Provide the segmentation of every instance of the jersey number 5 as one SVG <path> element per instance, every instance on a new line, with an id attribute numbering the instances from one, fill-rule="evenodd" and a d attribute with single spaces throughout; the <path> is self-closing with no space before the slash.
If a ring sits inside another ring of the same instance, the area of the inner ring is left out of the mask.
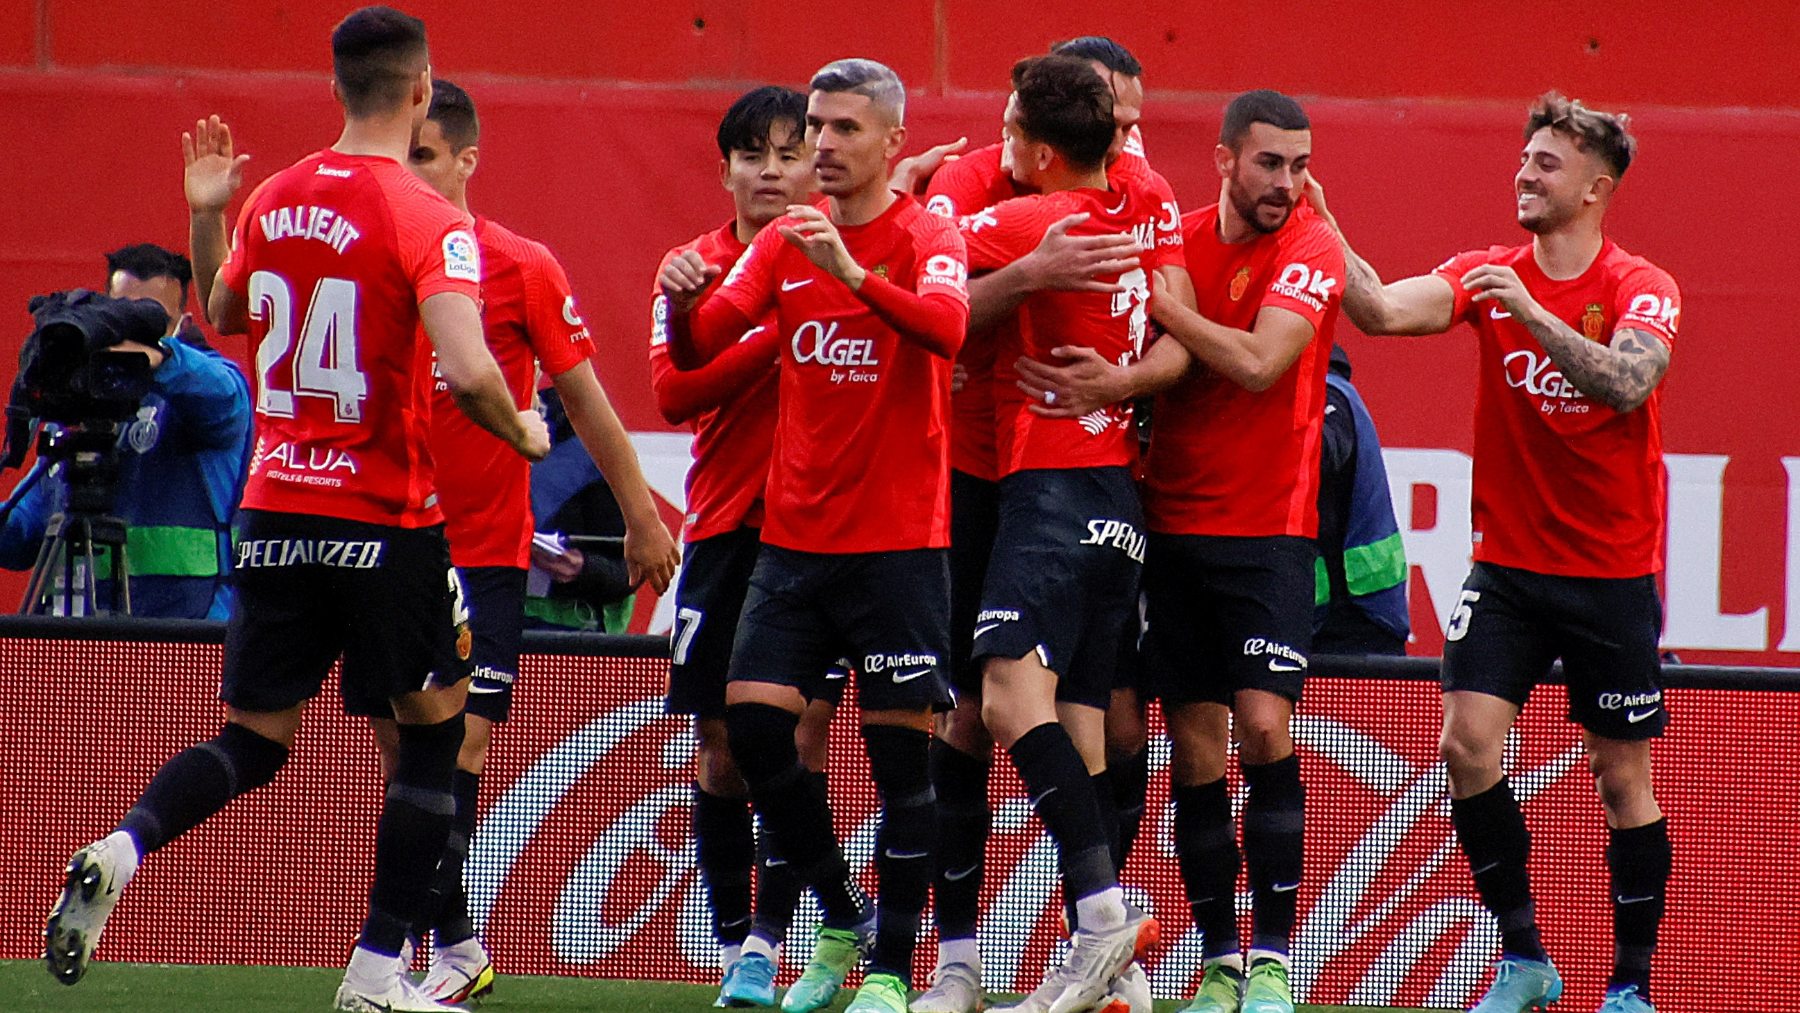
<path id="1" fill-rule="evenodd" d="M 316 285 L 300 329 L 298 348 L 290 359 L 289 352 L 294 349 L 292 289 L 286 279 L 271 271 L 254 271 L 249 282 L 249 318 L 266 323 L 266 332 L 257 350 L 256 365 L 260 380 L 257 409 L 265 415 L 294 418 L 297 395 L 332 399 L 336 421 L 356 424 L 362 420 L 361 404 L 367 393 L 367 381 L 357 365 L 356 322 L 357 286 L 352 280 L 322 277 Z"/>

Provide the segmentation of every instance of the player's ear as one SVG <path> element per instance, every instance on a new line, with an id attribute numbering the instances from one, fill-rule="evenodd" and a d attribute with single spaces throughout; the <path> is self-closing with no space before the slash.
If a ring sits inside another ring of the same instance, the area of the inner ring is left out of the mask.
<path id="1" fill-rule="evenodd" d="M 1618 184 L 1616 177 L 1606 174 L 1600 174 L 1593 181 L 1583 199 L 1584 203 L 1599 203 L 1603 205 L 1608 203 Z"/>
<path id="2" fill-rule="evenodd" d="M 1230 177 L 1234 165 L 1236 156 L 1234 151 L 1229 146 L 1219 143 L 1215 148 L 1215 163 L 1217 170 L 1221 177 Z"/>
<path id="3" fill-rule="evenodd" d="M 479 159 L 479 149 L 477 145 L 468 145 L 456 154 L 459 172 L 465 181 L 473 175 L 478 165 Z"/>
<path id="4" fill-rule="evenodd" d="M 904 148 L 907 135 L 907 127 L 903 124 L 898 124 L 889 129 L 885 149 L 885 155 L 888 161 L 894 160 Z"/>
<path id="5" fill-rule="evenodd" d="M 429 107 L 433 94 L 432 73 L 428 64 L 416 77 L 413 89 L 413 101 L 415 106 L 422 106 Z"/>
<path id="6" fill-rule="evenodd" d="M 341 107 L 344 105 L 344 99 L 338 82 L 334 76 L 330 85 L 330 89 L 333 101 Z"/>
<path id="7" fill-rule="evenodd" d="M 729 180 L 731 166 L 728 158 L 721 158 L 719 162 L 719 179 L 721 187 L 729 192 L 731 188 Z"/>

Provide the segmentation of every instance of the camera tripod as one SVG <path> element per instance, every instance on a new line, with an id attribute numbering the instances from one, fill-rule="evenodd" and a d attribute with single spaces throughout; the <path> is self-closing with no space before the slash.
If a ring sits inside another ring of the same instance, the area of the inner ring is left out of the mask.
<path id="1" fill-rule="evenodd" d="M 130 581 L 126 555 L 127 526 L 123 520 L 114 516 L 74 510 L 52 514 L 19 610 L 20 614 L 43 613 L 64 616 L 89 616 L 101 614 L 96 566 L 97 548 L 106 550 L 114 581 L 110 615 L 131 615 Z"/>

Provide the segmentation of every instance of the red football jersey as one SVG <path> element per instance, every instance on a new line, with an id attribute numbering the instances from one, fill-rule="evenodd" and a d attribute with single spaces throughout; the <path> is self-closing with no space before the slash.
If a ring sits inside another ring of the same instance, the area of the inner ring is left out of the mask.
<path id="1" fill-rule="evenodd" d="M 248 302 L 251 346 L 256 349 L 256 441 L 242 503 L 245 508 L 312 514 L 406 527 L 441 523 L 428 444 L 432 390 L 431 348 L 419 326 L 419 304 L 439 292 L 480 298 L 481 258 L 470 219 L 391 158 L 344 155 L 326 149 L 305 158 L 260 184 L 240 211 L 222 281 Z"/>
<path id="2" fill-rule="evenodd" d="M 990 481 L 997 480 L 1002 473 L 996 441 L 994 383 L 996 356 L 994 336 L 982 335 L 965 343 L 957 361 L 969 374 L 964 387 L 953 399 L 952 466 L 958 471 Z M 1002 145 L 997 143 L 982 147 L 942 166 L 934 175 L 927 191 L 927 210 L 954 220 L 1030 192 L 1019 186 L 1001 166 Z M 1169 182 L 1153 170 L 1143 156 L 1141 134 L 1134 128 L 1126 149 L 1108 168 L 1109 185 L 1116 190 L 1148 190 L 1163 208 L 1154 233 L 1159 249 L 1178 249 L 1183 241 L 1178 204 Z"/>
<path id="3" fill-rule="evenodd" d="M 575 308 L 574 296 L 563 268 L 544 244 L 523 238 L 486 218 L 477 218 L 475 228 L 483 262 L 482 311 L 486 342 L 520 411 L 533 406 L 540 364 L 546 375 L 555 376 L 588 361 L 595 352 L 589 332 Z M 507 444 L 479 427 L 457 407 L 446 384 L 439 380 L 433 405 L 431 444 L 453 563 L 460 567 L 528 567 L 534 522 L 530 502 L 530 464 Z"/>
<path id="4" fill-rule="evenodd" d="M 947 547 L 949 538 L 947 417 L 951 363 L 896 333 L 869 305 L 780 236 L 783 219 L 761 231 L 717 292 L 745 320 L 758 321 L 774 309 L 781 346 L 778 417 L 762 541 L 781 547 L 819 553 L 849 553 Z M 953 300 L 967 319 L 966 250 L 954 224 L 926 211 L 912 197 L 901 194 L 888 209 L 868 224 L 838 227 L 848 250 L 860 265 L 906 292 Z"/>
<path id="5" fill-rule="evenodd" d="M 1047 418 L 1030 412 L 1028 399 L 1017 387 L 1016 359 L 1021 355 L 1047 362 L 1055 361 L 1050 350 L 1062 345 L 1086 346 L 1122 366 L 1140 358 L 1146 345 L 1150 288 L 1149 276 L 1164 260 L 1154 234 L 1165 210 L 1157 195 L 1141 190 L 1111 191 L 1083 189 L 1012 199 L 964 218 L 961 224 L 972 273 L 998 269 L 1032 252 L 1052 224 L 1071 214 L 1087 213 L 1091 218 L 1070 230 L 1071 235 L 1133 234 L 1146 250 L 1139 266 L 1112 279 L 1128 290 L 1115 294 L 1049 290 L 1032 293 L 996 337 L 993 385 L 1000 476 L 1027 469 L 1126 466 L 1136 461 L 1130 402 L 1107 406 L 1078 419 Z"/>
<path id="6" fill-rule="evenodd" d="M 652 382 L 660 400 L 672 385 L 689 384 L 704 388 L 696 395 L 717 406 L 693 417 L 690 424 L 695 436 L 692 447 L 693 462 L 687 474 L 684 540 L 691 543 L 745 526 L 761 527 L 777 414 L 777 345 L 772 339 L 774 320 L 745 333 L 742 350 L 751 360 L 736 363 L 738 348 L 726 352 L 696 371 L 679 372 L 669 360 L 667 348 L 667 305 L 658 283 L 653 283 L 650 355 Z M 734 221 L 667 252 L 658 271 L 681 252 L 696 250 L 707 263 L 728 271 L 747 249 L 736 237 Z"/>
<path id="7" fill-rule="evenodd" d="M 1286 372 L 1267 391 L 1252 392 L 1206 369 L 1197 369 L 1157 399 L 1146 478 L 1146 514 L 1151 530 L 1165 534 L 1316 537 L 1320 446 L 1329 350 L 1345 277 L 1344 256 L 1336 233 L 1303 203 L 1279 231 L 1239 244 L 1223 244 L 1217 236 L 1218 205 L 1185 215 L 1186 265 L 1195 287 L 1199 314 L 1221 325 L 1250 331 L 1263 307 L 1280 307 L 1302 315 L 1315 328 L 1313 338 Z"/>
<path id="8" fill-rule="evenodd" d="M 1496 302 L 1475 303 L 1459 282 L 1464 273 L 1485 263 L 1511 266 L 1539 305 L 1591 340 L 1608 344 L 1617 329 L 1637 329 L 1674 344 L 1680 312 L 1680 294 L 1671 276 L 1608 240 L 1591 266 L 1576 279 L 1550 280 L 1537 265 L 1531 244 L 1461 253 L 1434 271 L 1454 288 L 1456 319 L 1470 323 L 1477 332 L 1479 381 L 1476 394 L 1472 505 L 1475 559 L 1553 575 L 1624 578 L 1659 572 L 1663 565 L 1666 481 L 1662 452 L 1660 386 L 1637 410 L 1621 413 L 1584 395 L 1566 380 L 1534 337 Z"/>

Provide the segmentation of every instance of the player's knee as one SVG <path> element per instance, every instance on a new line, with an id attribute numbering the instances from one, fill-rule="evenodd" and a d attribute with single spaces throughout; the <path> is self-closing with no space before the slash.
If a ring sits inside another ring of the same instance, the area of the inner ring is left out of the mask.
<path id="1" fill-rule="evenodd" d="M 1284 759 L 1295 751 L 1287 722 L 1260 716 L 1253 719 L 1241 722 L 1238 727 L 1240 755 L 1243 762 L 1253 764 L 1265 764 Z"/>
<path id="2" fill-rule="evenodd" d="M 701 788 L 709 794 L 725 797 L 743 797 L 748 790 L 732 756 L 725 722 L 721 719 L 703 719 L 696 724 L 696 778 Z"/>
<path id="3" fill-rule="evenodd" d="M 757 703 L 738 703 L 727 706 L 725 722 L 730 754 L 741 775 L 754 791 L 794 772 L 798 766 L 795 733 L 798 722 L 796 715 L 779 707 Z"/>
<path id="4" fill-rule="evenodd" d="M 397 729 L 399 749 L 391 784 L 448 795 L 465 732 L 463 715 L 459 714 L 449 719 L 431 724 L 400 724 Z"/>
<path id="5" fill-rule="evenodd" d="M 235 796 L 268 784 L 286 762 L 290 751 L 286 745 L 236 723 L 226 723 L 218 735 L 205 746 L 225 766 Z"/>
<path id="6" fill-rule="evenodd" d="M 1105 719 L 1105 732 L 1108 757 L 1131 757 L 1144 750 L 1148 743 L 1148 728 L 1145 712 L 1136 693 L 1130 690 L 1122 690 L 1113 692 Z"/>
<path id="7" fill-rule="evenodd" d="M 1446 765 L 1452 782 L 1476 780 L 1499 770 L 1504 741 L 1494 742 L 1454 724 L 1449 724 L 1441 732 L 1438 746 L 1440 757 Z"/>
<path id="8" fill-rule="evenodd" d="M 1589 765 L 1602 805 L 1610 812 L 1620 813 L 1629 812 L 1654 799 L 1647 746 L 1634 743 L 1608 743 L 1603 745 L 1590 745 L 1588 752 Z"/>
<path id="9" fill-rule="evenodd" d="M 492 740 L 492 722 L 479 716 L 466 714 L 464 735 L 456 763 L 458 769 L 478 775 L 483 772 Z"/>
<path id="10" fill-rule="evenodd" d="M 802 765 L 812 772 L 824 772 L 828 757 L 830 723 L 835 711 L 835 707 L 814 702 L 803 713 L 795 734 L 796 747 Z"/>
<path id="11" fill-rule="evenodd" d="M 861 732 L 867 748 L 872 779 L 885 807 L 891 809 L 912 808 L 927 805 L 934 800 L 930 771 L 929 753 L 930 735 L 916 728 L 892 725 L 870 724 L 863 726 Z"/>

